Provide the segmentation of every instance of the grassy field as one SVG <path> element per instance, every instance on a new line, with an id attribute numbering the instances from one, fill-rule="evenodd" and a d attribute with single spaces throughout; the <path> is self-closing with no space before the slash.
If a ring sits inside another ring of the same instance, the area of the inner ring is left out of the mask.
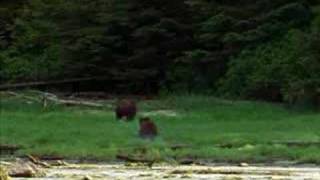
<path id="1" fill-rule="evenodd" d="M 267 162 L 277 160 L 290 160 L 304 162 L 320 163 L 320 145 L 311 142 L 320 142 L 320 113 L 301 111 L 297 112 L 286 108 L 281 105 L 256 102 L 236 101 L 236 102 L 221 100 L 213 97 L 203 96 L 168 96 L 153 100 L 139 101 L 139 116 L 146 114 L 153 118 L 159 128 L 160 134 L 158 138 L 152 142 L 139 139 L 137 134 L 138 130 L 137 120 L 127 123 L 117 121 L 111 108 L 102 109 L 78 107 L 67 107 L 52 105 L 45 111 L 40 104 L 28 102 L 22 98 L 2 96 L 1 101 L 0 128 L 0 144 L 17 144 L 23 147 L 17 154 L 60 155 L 69 158 L 78 158 L 108 160 L 114 160 L 117 153 L 128 153 L 136 156 L 143 155 L 149 158 L 154 158 L 165 160 L 175 158 L 196 158 L 215 161 L 231 162 Z M 292 146 L 286 145 L 288 141 L 310 142 L 310 144 Z M 188 145 L 184 148 L 174 150 L 170 147 L 179 144 Z M 147 153 L 141 153 L 138 149 L 143 147 L 147 149 Z M 106 101 L 105 104 L 113 104 L 113 101 Z"/>

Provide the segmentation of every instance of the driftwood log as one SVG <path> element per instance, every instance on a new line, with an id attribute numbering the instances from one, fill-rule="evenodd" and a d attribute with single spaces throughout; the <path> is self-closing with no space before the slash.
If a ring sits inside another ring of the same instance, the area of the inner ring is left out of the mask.
<path id="1" fill-rule="evenodd" d="M 75 105 L 79 105 L 93 107 L 98 107 L 100 108 L 104 106 L 102 104 L 86 101 L 80 100 L 76 101 L 78 100 L 67 100 L 50 97 L 47 97 L 47 100 L 52 101 L 58 104 L 61 104 L 70 106 Z"/>
<path id="2" fill-rule="evenodd" d="M 7 94 L 13 96 L 14 96 L 25 99 L 31 101 L 42 103 L 45 109 L 50 101 L 55 103 L 69 106 L 78 105 L 83 106 L 96 107 L 100 108 L 105 107 L 101 104 L 97 103 L 88 101 L 80 100 L 72 100 L 60 99 L 54 94 L 46 92 L 36 91 L 32 91 L 37 93 L 39 94 L 35 97 L 22 94 L 11 91 L 2 91 L 2 94 Z"/>
<path id="3" fill-rule="evenodd" d="M 52 167 L 48 164 L 44 162 L 43 162 L 37 157 L 31 155 L 27 155 L 27 157 L 33 164 L 38 165 L 45 168 L 49 168 Z"/>
<path id="4" fill-rule="evenodd" d="M 156 159 L 148 159 L 135 157 L 131 157 L 128 155 L 119 154 L 117 155 L 116 156 L 117 159 L 132 163 L 142 163 L 146 164 L 149 168 L 152 168 L 153 165 L 156 161 Z"/>
<path id="5" fill-rule="evenodd" d="M 25 94 L 21 94 L 11 91 L 1 91 L 1 94 L 4 94 L 17 97 L 20 98 L 22 98 L 28 100 L 37 102 L 41 102 L 42 101 L 38 98 L 24 95 Z"/>
<path id="6" fill-rule="evenodd" d="M 21 146 L 17 145 L 4 144 L 0 144 L 0 154 L 13 154 L 17 151 L 22 148 Z"/>

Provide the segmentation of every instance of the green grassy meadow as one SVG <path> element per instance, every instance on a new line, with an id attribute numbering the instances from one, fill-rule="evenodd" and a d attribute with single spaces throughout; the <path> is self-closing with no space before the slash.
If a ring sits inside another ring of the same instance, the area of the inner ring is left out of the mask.
<path id="1" fill-rule="evenodd" d="M 223 162 L 266 162 L 278 160 L 288 160 L 304 162 L 320 163 L 320 145 L 315 143 L 301 146 L 290 146 L 285 143 L 289 141 L 310 142 L 320 142 L 320 114 L 312 111 L 293 111 L 280 104 L 272 104 L 259 102 L 237 101 L 229 101 L 207 96 L 191 96 L 168 96 L 153 100 L 139 100 L 139 113 L 135 121 L 127 123 L 117 121 L 111 108 L 105 108 L 67 107 L 55 105 L 50 105 L 48 109 L 43 109 L 40 104 L 19 98 L 1 96 L 0 133 L 0 143 L 21 145 L 23 149 L 19 150 L 18 155 L 30 154 L 45 155 L 58 155 L 73 159 L 79 158 L 105 160 L 115 160 L 117 153 L 127 153 L 133 156 L 142 156 L 138 149 L 143 147 L 148 151 L 142 155 L 162 160 L 192 158 Z M 159 129 L 159 136 L 155 141 L 141 140 L 138 136 L 138 117 L 146 113 L 155 121 Z M 175 150 L 169 147 L 182 144 L 187 147 Z M 114 101 L 104 101 L 105 104 L 114 104 Z"/>

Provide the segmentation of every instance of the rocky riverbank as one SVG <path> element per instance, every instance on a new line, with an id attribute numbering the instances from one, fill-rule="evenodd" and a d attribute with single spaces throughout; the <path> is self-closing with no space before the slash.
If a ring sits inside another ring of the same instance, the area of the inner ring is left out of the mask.
<path id="1" fill-rule="evenodd" d="M 12 179 L 21 180 L 19 179 L 24 179 L 23 174 L 34 179 L 40 180 L 63 179 L 115 179 L 139 179 L 143 180 L 152 179 L 179 179 L 183 178 L 188 179 L 240 179 L 296 179 L 298 180 L 303 179 L 316 180 L 320 179 L 320 166 L 312 165 L 297 165 L 288 167 L 282 166 L 274 166 L 242 164 L 238 166 L 234 165 L 219 164 L 201 165 L 179 165 L 157 164 L 151 167 L 151 168 L 143 164 L 135 163 L 120 163 L 106 164 L 108 163 L 85 164 L 67 163 L 59 161 L 54 163 L 34 164 L 28 161 L 17 160 L 13 162 L 1 162 L 1 166 L 7 170 Z M 13 177 L 18 174 L 20 176 Z"/>

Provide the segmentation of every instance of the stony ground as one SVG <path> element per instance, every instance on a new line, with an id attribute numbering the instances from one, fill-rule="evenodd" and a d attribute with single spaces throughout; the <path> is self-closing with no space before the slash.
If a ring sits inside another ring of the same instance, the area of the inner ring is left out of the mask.
<path id="1" fill-rule="evenodd" d="M 190 165 L 186 166 L 182 165 L 177 166 L 167 165 L 156 165 L 151 168 L 142 165 L 132 164 L 67 164 L 69 165 L 55 166 L 50 168 L 44 169 L 45 177 L 37 178 L 32 178 L 39 180 L 62 179 L 120 179 L 118 180 L 133 179 L 149 180 L 156 179 L 209 179 L 226 180 L 265 179 L 280 179 L 285 180 L 289 179 L 298 180 L 306 179 L 311 180 L 320 180 L 320 166 L 302 166 L 288 167 L 252 165 L 244 167 L 235 166 L 215 165 L 206 166 L 196 165 Z M 25 178 L 12 178 L 16 180 Z"/>

